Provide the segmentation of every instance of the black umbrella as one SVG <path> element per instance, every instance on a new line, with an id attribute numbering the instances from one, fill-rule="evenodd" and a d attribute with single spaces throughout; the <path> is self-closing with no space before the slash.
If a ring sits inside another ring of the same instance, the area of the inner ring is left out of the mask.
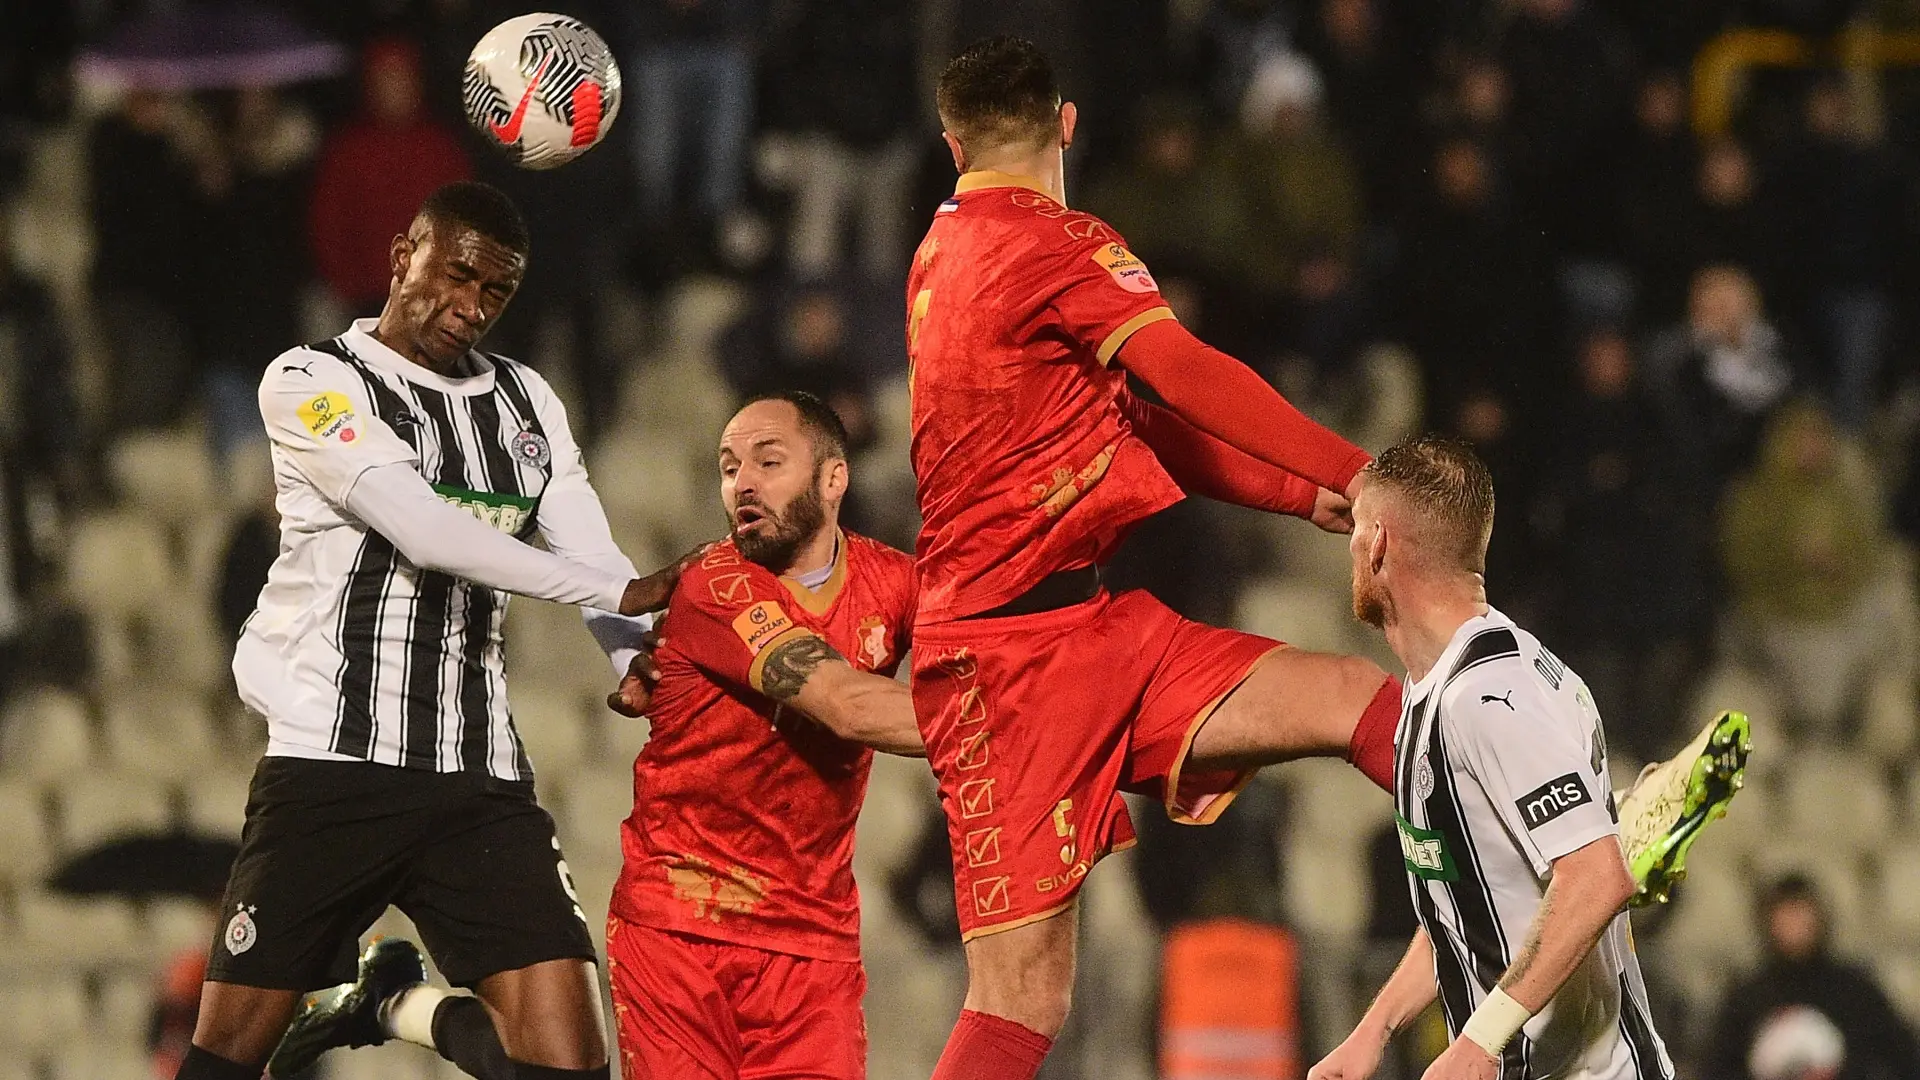
<path id="1" fill-rule="evenodd" d="M 133 836 L 108 842 L 70 858 L 48 878 L 48 888 L 66 895 L 86 897 L 114 895 L 141 897 L 170 896 L 211 899 L 219 898 L 239 849 L 235 841 L 177 832 Z"/>
<path id="2" fill-rule="evenodd" d="M 348 69 L 349 55 L 342 46 L 315 34 L 281 12 L 246 2 L 205 6 L 185 6 L 133 20 L 116 30 L 103 45 L 81 52 L 75 61 L 75 73 L 81 81 L 110 86 L 128 86 L 157 90 L 193 90 L 257 85 L 277 85 L 336 75 Z"/>

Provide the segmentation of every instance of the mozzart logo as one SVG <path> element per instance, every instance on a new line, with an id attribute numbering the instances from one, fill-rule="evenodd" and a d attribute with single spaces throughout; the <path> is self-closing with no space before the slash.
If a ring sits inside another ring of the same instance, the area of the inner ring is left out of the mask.
<path id="1" fill-rule="evenodd" d="M 1517 801 L 1517 806 L 1529 831 L 1537 829 L 1572 809 L 1592 802 L 1592 798 L 1583 780 L 1576 773 L 1568 773 L 1547 783 L 1539 788 L 1520 797 Z"/>

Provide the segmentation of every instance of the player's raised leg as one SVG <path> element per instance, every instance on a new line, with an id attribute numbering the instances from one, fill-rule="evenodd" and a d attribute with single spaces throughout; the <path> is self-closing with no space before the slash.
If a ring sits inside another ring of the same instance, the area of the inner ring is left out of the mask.
<path id="1" fill-rule="evenodd" d="M 1393 736 L 1401 711 L 1400 683 L 1370 661 L 1359 657 L 1279 647 L 1265 656 L 1246 677 L 1213 711 L 1194 734 L 1186 759 L 1194 768 L 1245 770 L 1313 756 L 1345 757 L 1383 788 L 1390 790 Z"/>

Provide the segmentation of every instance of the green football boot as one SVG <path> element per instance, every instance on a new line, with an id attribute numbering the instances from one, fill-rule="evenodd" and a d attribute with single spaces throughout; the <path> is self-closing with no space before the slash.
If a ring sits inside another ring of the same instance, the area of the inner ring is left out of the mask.
<path id="1" fill-rule="evenodd" d="M 1668 902 L 1673 885 L 1685 877 L 1687 855 L 1707 824 L 1724 816 L 1732 799 L 1743 786 L 1746 765 L 1752 749 L 1749 720 L 1743 712 L 1723 711 L 1680 753 L 1669 760 L 1648 765 L 1618 804 L 1622 842 L 1637 889 L 1628 906 L 1639 907 Z"/>

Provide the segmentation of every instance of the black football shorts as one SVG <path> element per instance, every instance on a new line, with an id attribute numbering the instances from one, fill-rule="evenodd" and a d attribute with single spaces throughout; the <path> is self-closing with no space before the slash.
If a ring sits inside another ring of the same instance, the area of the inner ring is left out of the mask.
<path id="1" fill-rule="evenodd" d="M 479 774 L 439 773 L 368 763 L 265 757 L 253 775 L 239 855 L 230 875 L 207 979 L 263 988 L 306 991 L 353 980 L 360 937 L 390 904 L 411 918 L 441 973 L 454 985 L 470 987 L 489 975 L 559 958 L 596 959 L 593 944 L 549 816 L 536 802 L 531 781 L 506 781 Z"/>

